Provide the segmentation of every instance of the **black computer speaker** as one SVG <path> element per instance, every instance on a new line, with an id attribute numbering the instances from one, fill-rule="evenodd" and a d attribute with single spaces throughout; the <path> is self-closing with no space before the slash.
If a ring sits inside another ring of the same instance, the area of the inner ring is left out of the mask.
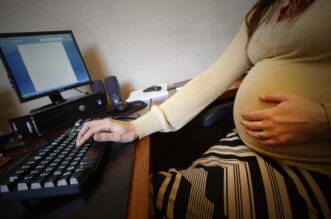
<path id="1" fill-rule="evenodd" d="M 102 98 L 105 103 L 106 103 L 107 97 L 106 91 L 104 86 L 102 80 L 96 80 L 92 82 L 91 87 L 91 92 L 94 93 L 100 93 Z"/>
<path id="2" fill-rule="evenodd" d="M 143 101 L 137 100 L 138 101 L 127 102 L 123 101 L 121 97 L 120 87 L 117 79 L 116 76 L 110 76 L 106 78 L 105 77 L 105 82 L 106 90 L 111 100 L 112 104 L 112 106 L 108 109 L 107 113 L 113 117 L 111 118 L 118 119 L 123 118 L 128 115 L 140 110 L 140 109 L 144 108 L 147 104 Z"/>
<path id="3" fill-rule="evenodd" d="M 119 84 L 117 79 L 116 76 L 110 76 L 106 78 L 105 79 L 105 84 L 108 95 L 111 100 L 112 104 L 115 105 L 123 102 L 121 98 L 121 93 Z"/>

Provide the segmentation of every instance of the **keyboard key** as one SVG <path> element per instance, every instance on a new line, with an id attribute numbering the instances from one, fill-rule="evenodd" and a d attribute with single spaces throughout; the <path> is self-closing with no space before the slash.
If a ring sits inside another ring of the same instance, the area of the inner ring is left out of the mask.
<path id="1" fill-rule="evenodd" d="M 57 186 L 64 186 L 69 185 L 70 179 L 70 177 L 72 173 L 72 171 L 67 171 L 63 174 L 64 175 L 60 177 L 57 181 Z"/>
<path id="2" fill-rule="evenodd" d="M 42 157 L 39 155 L 35 155 L 37 156 L 34 156 L 35 161 L 36 160 L 40 160 Z"/>
<path id="3" fill-rule="evenodd" d="M 55 187 L 55 183 L 56 183 L 58 177 L 56 176 L 50 176 L 46 181 L 44 184 L 44 187 L 47 188 L 51 187 Z"/>
<path id="4" fill-rule="evenodd" d="M 14 181 L 18 180 L 18 175 L 13 175 L 9 177 L 9 181 L 12 182 L 16 182 Z"/>
<path id="5" fill-rule="evenodd" d="M 58 170 L 54 171 L 53 175 L 56 176 L 58 176 L 62 174 L 62 171 L 61 170 Z"/>
<path id="6" fill-rule="evenodd" d="M 33 182 L 31 185 L 31 189 L 38 189 L 43 188 L 41 186 L 42 184 L 41 183 Z"/>
<path id="7" fill-rule="evenodd" d="M 70 178 L 70 183 L 71 185 L 78 184 L 82 183 L 85 179 L 84 170 L 82 169 L 77 169 L 72 175 Z"/>
<path id="8" fill-rule="evenodd" d="M 29 189 L 28 184 L 29 184 L 29 180 L 23 180 L 17 183 L 17 189 L 18 191 L 27 190 Z"/>
<path id="9" fill-rule="evenodd" d="M 42 186 L 46 180 L 47 179 L 47 175 L 42 175 L 44 176 L 40 176 L 34 179 L 31 183 L 31 189 L 38 189 L 42 188 Z"/>
<path id="10" fill-rule="evenodd" d="M 0 183 L 0 193 L 9 192 L 11 183 L 7 181 L 8 182 L 4 182 Z"/>
<path id="11" fill-rule="evenodd" d="M 68 185 L 68 182 L 66 178 L 60 178 L 57 182 L 57 186 L 64 186 Z"/>

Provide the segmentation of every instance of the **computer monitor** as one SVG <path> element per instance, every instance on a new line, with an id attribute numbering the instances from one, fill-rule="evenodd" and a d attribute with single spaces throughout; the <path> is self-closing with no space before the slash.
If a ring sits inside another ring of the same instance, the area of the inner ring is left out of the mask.
<path id="1" fill-rule="evenodd" d="M 73 34 L 72 31 L 53 31 L 51 32 L 15 33 L 0 34 L 0 55 L 16 94 L 21 103 L 45 96 L 49 96 L 53 105 L 65 101 L 60 92 L 65 90 L 74 88 L 91 83 L 91 79 Z"/>

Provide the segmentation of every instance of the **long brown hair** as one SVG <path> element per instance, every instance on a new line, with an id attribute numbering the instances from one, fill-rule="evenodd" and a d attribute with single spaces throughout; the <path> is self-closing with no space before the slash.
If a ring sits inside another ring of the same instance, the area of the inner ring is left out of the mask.
<path id="1" fill-rule="evenodd" d="M 263 17 L 267 12 L 278 0 L 258 0 L 258 1 L 251 9 L 247 14 L 245 20 L 247 27 L 248 38 L 250 39 L 253 34 L 258 27 L 261 23 Z M 285 12 L 289 15 L 282 18 L 290 17 L 294 17 L 295 16 L 306 9 L 314 0 L 290 0 L 291 2 L 290 4 L 294 3 L 295 4 L 296 4 L 295 10 L 291 10 L 290 12 L 286 12 L 287 8 L 284 8 L 285 10 L 282 9 L 282 12 Z"/>

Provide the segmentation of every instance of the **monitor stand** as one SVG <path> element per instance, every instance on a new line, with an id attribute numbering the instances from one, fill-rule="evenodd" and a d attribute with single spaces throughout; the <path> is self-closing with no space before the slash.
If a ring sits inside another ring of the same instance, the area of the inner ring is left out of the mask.
<path id="1" fill-rule="evenodd" d="M 62 103 L 67 101 L 65 100 L 67 99 L 64 99 L 60 92 L 56 92 L 48 95 L 51 101 L 51 103 L 41 107 L 37 108 L 31 110 L 30 113 L 34 113 L 45 109 Z"/>

